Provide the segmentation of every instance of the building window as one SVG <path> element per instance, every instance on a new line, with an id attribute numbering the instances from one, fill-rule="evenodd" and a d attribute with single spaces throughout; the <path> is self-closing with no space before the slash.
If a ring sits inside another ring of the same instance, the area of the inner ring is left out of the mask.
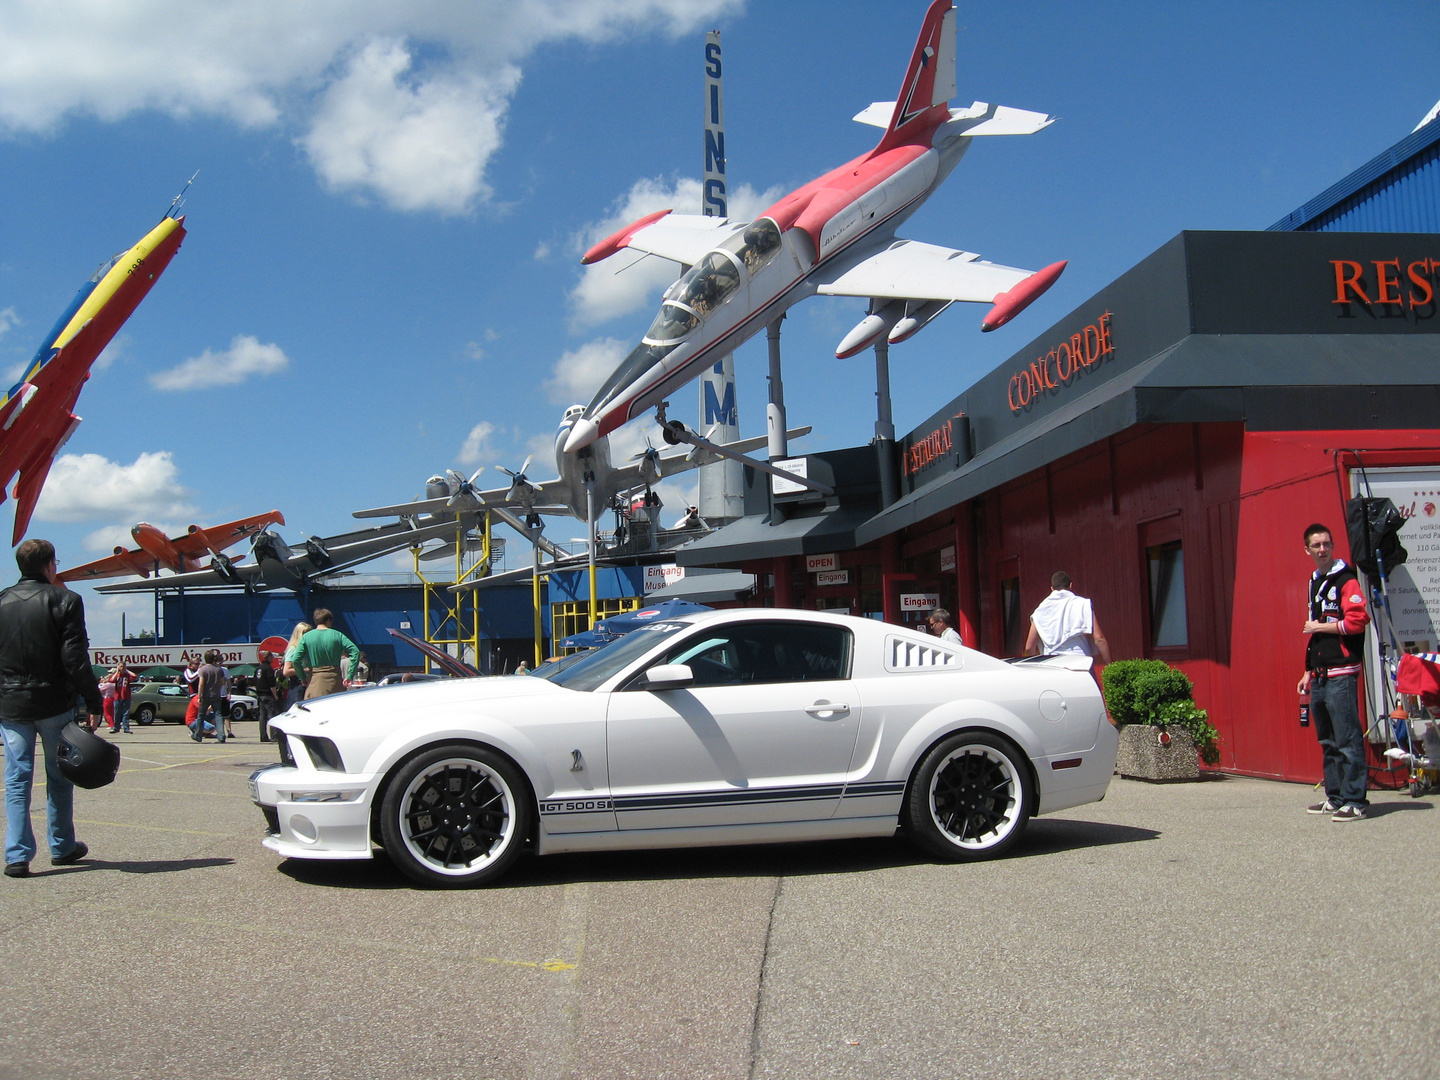
<path id="1" fill-rule="evenodd" d="M 1029 622 L 1022 615 L 1020 592 L 1020 578 L 1016 577 L 1004 578 L 1000 581 L 1001 607 L 1004 641 L 1004 656 L 1014 657 L 1022 654 Z"/>
<path id="2" fill-rule="evenodd" d="M 1148 575 L 1150 642 L 1152 649 L 1184 648 L 1188 646 L 1183 549 L 1179 539 L 1146 547 Z"/>

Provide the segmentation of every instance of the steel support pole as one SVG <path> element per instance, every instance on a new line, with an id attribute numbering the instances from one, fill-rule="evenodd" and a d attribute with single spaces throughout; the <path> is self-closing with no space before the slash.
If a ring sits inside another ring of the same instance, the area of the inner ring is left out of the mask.
<path id="1" fill-rule="evenodd" d="M 769 385 L 769 400 L 767 411 L 768 457 L 772 461 L 788 457 L 787 428 L 781 362 L 780 340 L 781 324 L 785 316 L 783 314 L 767 326 L 767 334 L 769 361 L 768 381 Z"/>
<path id="2" fill-rule="evenodd" d="M 538 530 L 536 530 L 532 571 L 533 624 L 534 632 L 534 661 L 532 670 L 542 664 L 542 634 L 543 628 L 541 606 L 540 560 L 541 556 L 538 540 Z"/>
<path id="3" fill-rule="evenodd" d="M 593 629 L 596 621 L 597 602 L 596 557 L 597 531 L 595 517 L 594 492 L 594 479 L 587 474 L 586 489 L 586 509 L 588 538 L 587 542 L 589 595 L 587 630 Z"/>
<path id="4" fill-rule="evenodd" d="M 895 457 L 895 431 L 893 423 L 888 355 L 888 342 L 883 335 L 874 345 L 876 374 L 877 419 L 875 425 L 875 445 L 881 485 L 881 497 L 882 507 L 891 505 L 899 499 L 899 488 Z"/>

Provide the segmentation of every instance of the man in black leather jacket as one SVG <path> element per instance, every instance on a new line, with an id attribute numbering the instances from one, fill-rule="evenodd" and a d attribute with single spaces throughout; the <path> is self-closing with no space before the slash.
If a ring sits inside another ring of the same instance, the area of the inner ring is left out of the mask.
<path id="1" fill-rule="evenodd" d="M 83 697 L 93 722 L 98 722 L 103 704 L 90 660 L 82 599 L 57 582 L 55 548 L 47 540 L 31 539 L 21 544 L 15 554 L 22 576 L 18 583 L 0 593 L 0 728 L 5 738 L 5 876 L 28 877 L 30 862 L 38 850 L 30 821 L 36 736 L 43 742 L 47 782 L 48 836 L 52 864 L 65 865 L 84 859 L 89 847 L 74 837 L 72 784 L 57 768 L 56 753 L 63 727 L 73 719 L 77 697 Z"/>

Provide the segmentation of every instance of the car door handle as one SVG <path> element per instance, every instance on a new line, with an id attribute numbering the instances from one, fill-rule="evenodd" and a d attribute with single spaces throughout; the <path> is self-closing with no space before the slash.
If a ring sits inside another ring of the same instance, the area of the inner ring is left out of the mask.
<path id="1" fill-rule="evenodd" d="M 824 719 L 846 715 L 849 711 L 849 704 L 820 701 L 808 706 L 803 710 L 808 714 L 817 718 Z"/>

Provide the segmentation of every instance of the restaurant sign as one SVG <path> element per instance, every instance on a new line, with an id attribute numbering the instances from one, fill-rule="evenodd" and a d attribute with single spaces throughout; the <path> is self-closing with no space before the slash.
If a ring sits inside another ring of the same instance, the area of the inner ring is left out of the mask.
<path id="1" fill-rule="evenodd" d="M 1111 312 L 1106 310 L 1092 323 L 1052 347 L 1010 378 L 1007 388 L 1007 404 L 1012 412 L 1020 413 L 1036 398 L 1049 391 L 1068 387 L 1076 376 L 1113 355 L 1114 349 L 1110 328 Z"/>

